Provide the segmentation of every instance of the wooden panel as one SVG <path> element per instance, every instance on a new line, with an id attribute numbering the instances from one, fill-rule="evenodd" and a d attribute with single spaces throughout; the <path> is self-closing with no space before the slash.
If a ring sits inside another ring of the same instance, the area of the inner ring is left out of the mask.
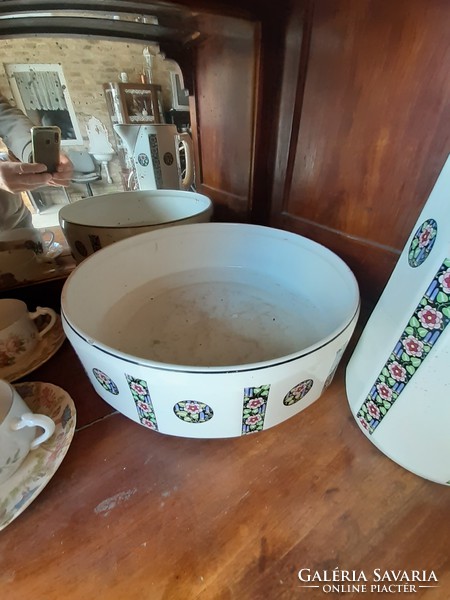
<path id="1" fill-rule="evenodd" d="M 450 150 L 450 78 L 448 74 L 450 14 L 446 0 L 396 0 L 340 0 L 315 0 L 307 21 L 299 19 L 305 8 L 294 7 L 288 26 L 289 39 L 297 39 L 297 45 L 286 56 L 278 148 L 280 157 L 285 156 L 276 166 L 280 173 L 275 183 L 272 224 L 283 222 L 296 231 L 306 231 L 331 247 L 344 252 L 358 277 L 364 279 L 369 268 L 376 283 L 366 291 L 374 296 L 378 294 L 408 236 Z M 301 29 L 309 40 L 308 47 L 302 46 Z M 372 257 L 361 256 L 361 242 Z M 385 260 L 379 260 L 380 253 L 386 255 Z M 286 122 L 291 128 L 286 134 Z"/>
<path id="2" fill-rule="evenodd" d="M 251 205 L 250 194 L 252 177 L 255 94 L 258 53 L 258 29 L 255 23 L 222 18 L 219 25 L 208 22 L 205 16 L 200 26 L 208 31 L 207 38 L 196 50 L 195 85 L 196 114 L 195 119 L 198 130 L 198 147 L 199 167 L 197 175 L 198 190 L 210 196 L 215 202 L 215 218 L 230 218 L 238 220 L 247 220 Z"/>

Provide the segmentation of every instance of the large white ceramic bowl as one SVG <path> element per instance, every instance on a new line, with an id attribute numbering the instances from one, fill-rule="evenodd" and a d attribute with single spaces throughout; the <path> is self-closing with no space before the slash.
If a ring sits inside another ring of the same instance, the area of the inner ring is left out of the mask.
<path id="1" fill-rule="evenodd" d="M 79 263 L 89 255 L 102 248 L 123 239 L 145 232 L 175 225 L 210 221 L 212 215 L 213 207 L 211 200 L 204 195 L 192 192 L 176 190 L 143 190 L 107 194 L 86 198 L 64 206 L 59 212 L 60 224 L 75 260 Z"/>
<path id="2" fill-rule="evenodd" d="M 163 229 L 118 242 L 88 258 L 68 278 L 62 293 L 62 312 L 65 331 L 98 394 L 121 413 L 149 428 L 178 436 L 211 438 L 241 436 L 271 427 L 296 414 L 316 400 L 330 382 L 355 326 L 359 310 L 359 293 L 355 278 L 344 262 L 329 250 L 306 238 L 281 230 L 246 224 L 205 223 Z"/>

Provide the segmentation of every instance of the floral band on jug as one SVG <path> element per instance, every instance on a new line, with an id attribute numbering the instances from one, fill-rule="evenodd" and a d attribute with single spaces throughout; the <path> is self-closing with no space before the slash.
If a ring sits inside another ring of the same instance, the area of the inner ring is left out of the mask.
<path id="1" fill-rule="evenodd" d="M 357 417 L 361 425 L 369 434 L 373 433 L 424 361 L 450 321 L 450 259 L 445 259 L 438 271 L 429 285 L 419 304 L 408 322 L 401 336 L 372 387 L 366 399 L 357 413 Z"/>

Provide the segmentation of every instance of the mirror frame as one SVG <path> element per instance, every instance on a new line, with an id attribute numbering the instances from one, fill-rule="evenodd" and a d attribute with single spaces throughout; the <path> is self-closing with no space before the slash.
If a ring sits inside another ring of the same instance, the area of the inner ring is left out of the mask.
<path id="1" fill-rule="evenodd" d="M 97 1 L 94 9 L 91 3 L 84 0 L 61 1 L 55 0 L 3 0 L 0 4 L 0 37 L 6 37 L 30 35 L 50 35 L 54 34 L 93 35 L 155 42 L 180 45 L 184 46 L 197 39 L 200 34 L 197 27 L 195 15 L 188 9 L 175 4 L 163 3 L 129 2 L 122 0 Z"/>

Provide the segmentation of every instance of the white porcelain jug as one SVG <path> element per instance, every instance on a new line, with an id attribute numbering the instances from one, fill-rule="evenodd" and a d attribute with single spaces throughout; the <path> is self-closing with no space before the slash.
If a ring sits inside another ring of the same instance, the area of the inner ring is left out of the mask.
<path id="1" fill-rule="evenodd" d="M 364 434 L 385 454 L 400 465 L 422 477 L 444 484 L 450 485 L 450 330 L 447 326 L 450 320 L 450 157 L 446 162 L 432 192 L 415 225 L 384 291 L 367 324 L 348 364 L 346 376 L 347 394 L 351 410 Z"/>
<path id="2" fill-rule="evenodd" d="M 194 155 L 191 137 L 188 133 L 179 133 L 175 125 L 167 124 L 153 124 L 149 125 L 114 125 L 114 129 L 124 142 L 133 161 L 136 187 L 140 190 L 158 189 L 189 190 L 194 180 Z M 180 151 L 180 147 L 184 149 L 185 172 L 183 172 Z"/>

